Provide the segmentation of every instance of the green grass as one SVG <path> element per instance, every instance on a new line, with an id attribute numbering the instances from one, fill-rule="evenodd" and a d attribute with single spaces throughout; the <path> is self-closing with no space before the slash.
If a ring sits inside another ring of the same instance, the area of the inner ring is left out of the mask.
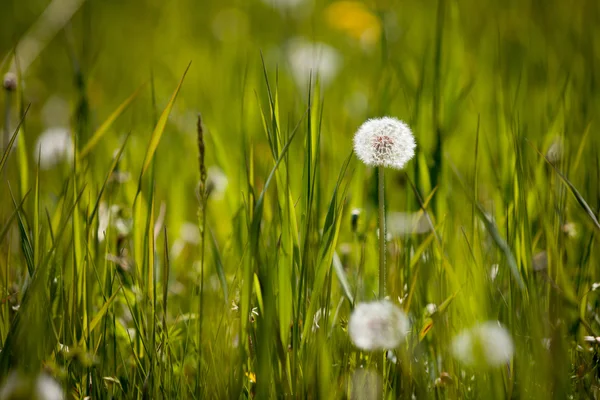
<path id="1" fill-rule="evenodd" d="M 369 13 L 353 17 L 359 27 L 345 32 L 326 16 L 329 2 L 316 1 L 303 11 L 281 13 L 258 1 L 198 2 L 89 2 L 63 24 L 25 71 L 13 64 L 21 79 L 17 92 L 0 94 L 1 120 L 9 147 L 0 154 L 0 377 L 16 369 L 32 374 L 44 369 L 57 378 L 70 398 L 355 398 L 358 389 L 351 381 L 361 369 L 373 371 L 381 380 L 382 398 L 505 399 L 594 398 L 600 395 L 598 345 L 585 342 L 584 336 L 600 336 L 598 246 L 600 198 L 600 147 L 597 136 L 600 93 L 596 77 L 600 7 L 594 2 L 475 1 L 367 2 Z M 395 363 L 381 352 L 361 352 L 349 341 L 347 322 L 355 303 L 378 298 L 377 172 L 361 164 L 352 153 L 352 134 L 366 118 L 385 114 L 405 120 L 416 134 L 417 154 L 404 171 L 386 170 L 386 212 L 418 212 L 432 228 L 426 232 L 392 236 L 387 245 L 387 295 L 410 315 L 412 329 L 406 341 L 394 351 Z M 464 329 L 488 320 L 499 320 L 511 333 L 516 353 L 508 366 L 494 369 L 468 368 L 452 357 L 452 338 Z M 66 99 L 75 152 L 52 169 L 41 169 L 34 143 L 46 126 L 43 105 L 52 95 Z M 342 64 L 332 81 L 313 76 L 297 86 L 286 52 L 286 41 L 298 35 L 336 47 Z M 5 13 L 12 22 L 0 28 L 0 73 L 8 71 L 17 44 L 50 2 L 29 0 L 8 2 Z M 217 17 L 225 7 L 236 16 L 238 31 L 220 41 Z M 359 42 L 354 33 L 371 17 L 384 28 L 374 40 Z M 218 166 L 229 180 L 221 198 L 210 174 L 204 183 L 201 168 Z M 557 161 L 548 151 L 559 138 L 564 145 Z M 98 228 L 113 205 L 104 238 Z M 354 228 L 350 214 L 355 207 L 362 210 Z M 198 112 L 202 115 L 202 136 L 196 126 Z M 199 135 L 205 150 L 199 158 Z M 432 316 L 426 305 L 438 305 Z M 199 226 L 190 239 L 189 226 Z"/>

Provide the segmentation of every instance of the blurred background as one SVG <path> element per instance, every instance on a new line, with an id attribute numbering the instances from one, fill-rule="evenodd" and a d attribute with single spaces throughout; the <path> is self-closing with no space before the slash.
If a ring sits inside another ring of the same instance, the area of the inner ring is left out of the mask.
<path id="1" fill-rule="evenodd" d="M 402 119 L 412 127 L 417 143 L 417 156 L 404 173 L 388 173 L 388 213 L 397 220 L 390 224 L 390 294 L 404 299 L 411 283 L 416 287 L 412 307 L 418 332 L 427 304 L 440 304 L 462 289 L 445 327 L 451 331 L 485 317 L 510 325 L 522 363 L 520 390 L 525 398 L 544 386 L 557 397 L 571 389 L 567 380 L 578 361 L 594 370 L 590 354 L 566 361 L 581 330 L 577 306 L 592 282 L 600 280 L 592 252 L 594 225 L 534 149 L 559 166 L 594 211 L 600 208 L 600 173 L 597 111 L 599 107 L 600 3 L 596 0 L 458 0 L 454 1 L 188 0 L 0 0 L 0 73 L 14 73 L 17 91 L 4 91 L 0 98 L 4 144 L 29 106 L 27 117 L 5 170 L 13 190 L 22 196 L 31 188 L 40 154 L 41 202 L 59 222 L 71 169 L 72 143 L 81 150 L 98 128 L 135 92 L 136 96 L 86 158 L 82 177 L 95 200 L 115 153 L 130 135 L 112 180 L 117 183 L 103 207 L 119 235 L 129 236 L 138 179 L 152 131 L 189 64 L 189 68 L 156 153 L 154 171 L 156 213 L 171 233 L 171 322 L 196 309 L 190 298 L 198 278 L 197 186 L 198 180 L 196 118 L 201 113 L 206 135 L 206 163 L 213 193 L 209 200 L 208 226 L 213 230 L 215 247 L 208 256 L 207 289 L 213 303 L 228 303 L 209 313 L 211 332 L 227 355 L 234 329 L 221 339 L 216 322 L 222 310 L 235 309 L 240 280 L 238 273 L 249 235 L 242 217 L 248 211 L 250 179 L 258 193 L 274 164 L 266 128 L 270 122 L 268 83 L 277 104 L 282 137 L 288 137 L 298 123 L 303 134 L 292 145 L 285 164 L 294 201 L 304 195 L 307 123 L 318 123 L 320 133 L 315 222 L 311 227 L 317 253 L 324 217 L 342 165 L 351 153 L 353 133 L 366 118 L 388 115 Z M 367 265 L 368 287 L 375 287 L 376 180 L 374 171 L 352 160 L 342 227 L 336 247 L 352 281 L 359 260 Z M 527 281 L 535 307 L 520 298 L 503 257 L 475 221 L 475 211 L 453 172 L 462 174 L 469 190 L 496 222 L 515 255 L 520 271 Z M 424 273 L 412 283 L 413 254 L 424 241 L 418 227 L 406 215 L 421 208 L 406 178 L 410 178 L 423 199 L 433 196 L 429 209 L 445 241 L 423 258 Z M 276 196 L 269 196 L 265 214 L 265 260 L 275 263 L 268 251 L 281 231 Z M 442 329 L 432 340 L 428 355 L 432 366 L 446 354 L 448 337 Z M 359 257 L 349 211 L 361 207 L 360 230 L 365 232 L 366 253 Z M 548 269 L 560 290 L 554 291 L 542 282 L 546 297 L 536 295 L 533 273 Z M 551 357 L 540 346 L 542 337 L 560 338 L 567 331 L 571 335 Z M 581 315 L 598 329 L 600 319 L 583 305 Z M 13 210 L 6 186 L 2 184 L 0 204 L 7 210 Z M 454 265 L 458 279 L 449 285 L 446 261 Z M 183 350 L 177 368 L 192 376 Z M 344 357 L 341 345 L 329 354 L 334 361 Z M 435 379 L 447 364 L 437 370 L 422 368 Z M 15 227 L 12 253 L 18 253 L 18 233 Z M 532 345 L 538 365 L 527 363 Z M 220 262 L 226 274 L 222 281 L 216 274 Z M 309 103 L 318 114 L 306 118 Z M 142 196 L 149 196 L 151 185 L 146 182 Z M 112 243 L 105 246 L 113 252 L 122 244 Z M 598 372 L 582 373 L 582 382 Z M 122 352 L 131 356 L 126 339 Z M 134 330 L 131 319 L 121 325 Z M 28 199 L 27 210 L 32 216 L 33 204 Z M 229 299 L 221 288 L 230 285 Z M 104 239 L 100 222 L 98 243 Z M 98 294 L 95 305 L 105 304 Z M 14 280 L 22 282 L 23 269 Z M 106 260 L 101 250 L 95 259 Z"/>

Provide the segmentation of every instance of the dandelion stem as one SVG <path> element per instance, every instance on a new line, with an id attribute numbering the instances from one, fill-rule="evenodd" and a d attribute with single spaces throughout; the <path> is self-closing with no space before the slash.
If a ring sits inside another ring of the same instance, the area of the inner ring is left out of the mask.
<path id="1" fill-rule="evenodd" d="M 384 181 L 385 183 L 384 172 L 384 167 L 380 166 L 378 169 L 378 195 L 379 205 L 378 209 L 379 229 L 379 298 L 382 299 L 385 297 L 386 285 L 386 247 L 385 210 Z"/>
<path id="2" fill-rule="evenodd" d="M 5 90 L 6 95 L 5 114 L 4 127 L 4 131 L 2 132 L 0 146 L 0 150 L 5 151 L 8 146 L 8 144 L 10 137 L 10 125 L 11 103 L 11 94 L 9 90 Z"/>

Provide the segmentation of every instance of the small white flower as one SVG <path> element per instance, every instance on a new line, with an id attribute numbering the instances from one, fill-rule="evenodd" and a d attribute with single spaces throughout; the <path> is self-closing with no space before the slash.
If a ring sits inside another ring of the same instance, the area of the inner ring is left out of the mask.
<path id="1" fill-rule="evenodd" d="M 380 166 L 398 169 L 402 169 L 410 159 L 414 158 L 416 145 L 415 140 L 410 128 L 403 122 L 395 118 L 387 117 L 382 118 L 370 119 L 360 126 L 354 137 L 354 150 L 358 158 L 368 166 Z"/>
<path id="2" fill-rule="evenodd" d="M 68 129 L 58 127 L 60 128 L 50 128 L 43 132 L 38 139 L 36 144 L 34 158 L 37 160 L 39 152 L 40 162 L 40 167 L 45 170 L 47 170 L 53 167 L 61 161 L 65 159 L 70 159 L 73 155 L 73 144 L 70 133 Z"/>
<path id="3" fill-rule="evenodd" d="M 491 321 L 476 326 L 470 329 L 463 331 L 454 338 L 452 344 L 453 354 L 458 360 L 467 365 L 485 365 L 491 367 L 496 367 L 508 363 L 512 358 L 514 351 L 514 346 L 512 340 L 508 331 L 496 321 Z"/>
<path id="4" fill-rule="evenodd" d="M 317 42 L 313 43 L 302 38 L 294 38 L 289 41 L 287 47 L 287 56 L 291 69 L 292 75 L 298 86 L 303 89 L 307 87 L 310 80 L 313 84 L 317 78 L 322 85 L 326 85 L 337 75 L 341 62 L 341 58 L 337 50 L 326 44 Z"/>
<path id="5" fill-rule="evenodd" d="M 356 306 L 350 318 L 348 328 L 350 337 L 353 342 L 358 348 L 369 351 L 380 349 L 388 349 L 395 348 L 403 341 L 410 329 L 410 324 L 407 316 L 401 309 L 389 301 L 384 300 L 380 301 L 367 303 L 361 303 Z"/>
<path id="6" fill-rule="evenodd" d="M 436 312 L 437 312 L 437 305 L 433 303 L 429 303 L 428 305 L 427 303 L 426 309 L 427 313 L 431 316 L 432 315 Z"/>
<path id="7" fill-rule="evenodd" d="M 218 200 L 220 200 L 224 197 L 226 189 L 228 185 L 228 180 L 227 176 L 223 171 L 223 170 L 216 166 L 210 166 L 207 170 L 207 187 L 211 198 Z"/>

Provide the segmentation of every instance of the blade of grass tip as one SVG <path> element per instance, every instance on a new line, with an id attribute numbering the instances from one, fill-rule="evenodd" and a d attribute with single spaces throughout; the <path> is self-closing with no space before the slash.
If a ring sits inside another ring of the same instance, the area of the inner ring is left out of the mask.
<path id="1" fill-rule="evenodd" d="M 354 306 L 354 297 L 353 299 L 351 288 L 349 284 L 340 258 L 338 254 L 334 250 L 333 259 L 333 264 L 335 272 L 342 287 L 344 294 L 350 303 L 352 309 Z"/>
<path id="2" fill-rule="evenodd" d="M 23 218 L 22 213 L 18 210 L 17 215 L 18 226 L 21 236 L 21 245 L 23 253 L 25 258 L 28 271 L 30 277 L 32 277 L 34 273 L 35 269 L 33 250 L 31 240 L 28 234 L 28 229 L 26 223 Z M 16 202 L 11 188 L 10 183 L 8 183 L 9 190 L 13 204 L 15 208 L 19 209 Z"/>
<path id="3" fill-rule="evenodd" d="M 302 121 L 307 114 L 306 111 L 291 133 L 289 139 L 282 149 L 277 159 L 266 180 L 262 190 L 255 204 L 249 231 L 249 251 L 250 253 L 249 260 L 244 263 L 244 269 L 242 279 L 241 311 L 241 315 L 245 316 L 249 315 L 250 309 L 250 302 L 252 294 L 253 280 L 253 272 L 251 266 L 252 260 L 256 258 L 258 248 L 264 203 L 264 199 L 271 182 L 274 177 L 278 167 L 283 160 L 293 140 L 298 132 Z M 246 333 L 248 322 L 248 318 L 240 317 L 241 331 Z"/>
<path id="4" fill-rule="evenodd" d="M 106 188 L 107 184 L 115 169 L 120 159 L 126 145 L 131 134 L 131 130 L 125 138 L 123 143 L 118 152 L 115 156 L 109 168 L 109 170 L 103 183 L 98 194 L 97 199 L 91 214 L 88 219 L 88 224 L 91 224 L 99 208 L 102 196 Z"/>
<path id="5" fill-rule="evenodd" d="M 133 101 L 139 94 L 146 84 L 143 84 L 135 90 L 124 102 L 120 104 L 117 108 L 102 124 L 93 134 L 83 148 L 80 153 L 80 159 L 84 158 L 97 144 L 108 131 L 117 118 L 126 110 Z"/>
<path id="6" fill-rule="evenodd" d="M 84 326 L 83 335 L 81 336 L 81 340 L 80 345 L 82 346 L 84 341 L 86 340 L 87 335 L 93 331 L 99 324 L 104 316 L 107 312 L 110 306 L 114 300 L 121 290 L 122 288 L 120 285 L 112 295 L 104 304 L 92 319 L 89 324 Z"/>
<path id="7" fill-rule="evenodd" d="M 152 134 L 144 159 L 143 164 L 138 183 L 138 194 L 141 188 L 142 179 L 149 167 L 165 129 L 167 121 L 179 92 L 181 88 L 187 73 L 191 65 L 191 61 L 186 68 L 178 84 L 167 105 L 161 115 Z"/>
<path id="8" fill-rule="evenodd" d="M 516 260 L 509 246 L 499 233 L 496 226 L 486 214 L 482 206 L 478 203 L 467 189 L 463 179 L 453 163 L 446 157 L 450 165 L 452 170 L 457 178 L 464 193 L 475 206 L 478 215 L 484 224 L 487 230 L 498 247 L 504 254 L 512 274 L 520 289 L 526 293 L 526 288 L 518 268 Z"/>
<path id="9" fill-rule="evenodd" d="M 138 181 L 138 188 L 133 201 L 134 205 L 136 203 L 137 197 L 142 189 L 142 180 L 151 163 L 161 138 L 164 132 L 170 115 L 184 80 L 193 62 L 190 61 L 181 78 L 167 105 L 160 116 L 150 139 L 150 143 L 148 143 L 148 147 L 144 156 L 144 160 Z"/>
<path id="10" fill-rule="evenodd" d="M 20 130 L 22 125 L 24 122 L 28 112 L 31 105 L 30 103 L 25 110 L 22 117 L 10 139 L 6 148 L 0 160 L 0 173 L 3 170 L 12 148 Z"/>
<path id="11" fill-rule="evenodd" d="M 40 209 L 39 198 L 40 184 L 39 180 L 40 162 L 40 158 L 38 154 L 38 163 L 36 171 L 35 181 L 34 198 L 34 207 L 33 230 L 33 245 L 34 265 L 39 265 L 40 247 L 40 218 L 39 207 Z"/>
<path id="12" fill-rule="evenodd" d="M 347 168 L 353 156 L 352 151 L 345 161 L 341 169 L 330 201 L 328 210 L 322 230 L 323 232 L 319 247 L 316 265 L 315 274 L 307 315 L 305 317 L 305 321 L 312 321 L 319 306 L 319 298 L 323 293 L 327 276 L 333 264 L 333 256 L 341 224 L 341 213 L 344 205 L 344 201 L 348 188 L 347 183 L 342 189 L 342 183 L 343 179 L 346 174 Z M 303 346 L 309 336 L 309 330 L 312 324 L 305 324 L 303 329 L 302 340 L 301 342 Z M 324 289 L 331 289 L 328 287 Z"/>
<path id="13" fill-rule="evenodd" d="M 531 141 L 527 140 L 532 148 L 546 161 L 557 174 L 563 182 L 567 185 L 579 204 L 584 210 L 588 215 L 592 221 L 595 227 L 600 230 L 600 223 L 597 218 L 593 211 L 579 192 L 575 187 L 566 177 L 561 171 L 557 169 L 555 165 L 549 161 L 547 157 L 543 154 L 535 147 Z"/>
<path id="14" fill-rule="evenodd" d="M 5 225 L 0 232 L 0 243 L 2 243 L 6 234 L 7 234 L 13 221 L 18 214 L 22 209 L 22 207 L 29 194 L 31 190 L 25 194 L 8 219 Z"/>

